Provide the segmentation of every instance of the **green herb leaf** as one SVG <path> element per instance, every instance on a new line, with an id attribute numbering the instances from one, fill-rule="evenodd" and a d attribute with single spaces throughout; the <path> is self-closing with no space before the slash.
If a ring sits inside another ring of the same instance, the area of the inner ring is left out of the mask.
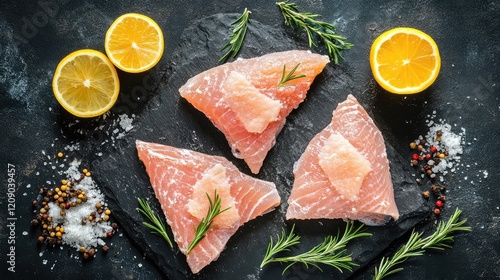
<path id="1" fill-rule="evenodd" d="M 164 223 L 159 215 L 154 213 L 149 204 L 147 200 L 138 198 L 138 202 L 140 206 L 140 208 L 136 208 L 136 211 L 137 210 L 149 219 L 153 224 L 147 222 L 143 222 L 143 225 L 153 230 L 151 233 L 160 234 L 167 242 L 170 246 L 173 249 L 173 245 L 166 231 L 166 227 Z"/>
<path id="2" fill-rule="evenodd" d="M 353 266 L 357 266 L 357 264 L 353 263 L 351 255 L 345 255 L 346 250 L 345 248 L 347 243 L 353 239 L 366 236 L 370 236 L 373 234 L 362 232 L 364 224 L 361 224 L 358 228 L 354 228 L 354 223 L 348 220 L 344 234 L 340 238 L 340 231 L 335 237 L 331 236 L 326 237 L 323 242 L 304 253 L 294 256 L 276 257 L 275 259 L 273 256 L 278 253 L 289 250 L 288 248 L 299 243 L 300 238 L 293 233 L 293 227 L 290 234 L 286 238 L 284 231 L 276 244 L 273 245 L 272 239 L 261 266 L 262 267 L 266 264 L 273 262 L 290 263 L 283 271 L 284 274 L 287 269 L 297 263 L 303 263 L 306 267 L 313 266 L 321 270 L 320 264 L 328 265 L 337 268 L 341 273 L 343 268 L 344 269 L 351 271 Z"/>
<path id="3" fill-rule="evenodd" d="M 232 23 L 232 25 L 236 25 L 232 31 L 229 42 L 220 50 L 223 51 L 227 48 L 230 47 L 228 51 L 219 59 L 219 63 L 220 62 L 224 61 L 231 56 L 235 57 L 239 51 L 243 43 L 246 34 L 249 21 L 249 17 L 251 13 L 246 7 L 241 16 Z"/>
<path id="4" fill-rule="evenodd" d="M 286 25 L 292 28 L 296 28 L 300 31 L 305 29 L 309 43 L 309 47 L 313 46 L 317 47 L 316 38 L 319 38 L 324 44 L 330 57 L 334 60 L 336 65 L 338 62 L 338 57 L 343 58 L 340 51 L 347 49 L 349 49 L 354 45 L 345 41 L 348 39 L 339 35 L 335 31 L 336 27 L 332 24 L 317 20 L 320 15 L 307 12 L 300 12 L 300 11 L 295 3 L 290 3 L 287 1 L 276 3 L 279 7 L 284 18 L 285 24 Z"/>
<path id="5" fill-rule="evenodd" d="M 421 238 L 423 233 L 418 233 L 413 230 L 408 241 L 408 242 L 397 251 L 392 258 L 383 257 L 378 268 L 376 266 L 373 280 L 379 280 L 389 275 L 402 271 L 404 268 L 392 268 L 402 263 L 411 257 L 420 256 L 425 252 L 425 249 L 432 249 L 443 250 L 447 248 L 453 248 L 447 243 L 453 241 L 453 237 L 451 234 L 456 231 L 472 231 L 471 227 L 462 226 L 468 220 L 458 220 L 462 211 L 457 208 L 454 213 L 447 222 L 440 221 L 435 232 L 431 235 L 425 238 Z"/>
<path id="6" fill-rule="evenodd" d="M 214 190 L 214 196 L 213 201 L 210 197 L 207 192 L 206 195 L 209 201 L 209 206 L 206 217 L 202 219 L 198 225 L 195 229 L 195 236 L 189 246 L 187 250 L 188 255 L 194 247 L 204 238 L 206 233 L 212 228 L 212 223 L 215 218 L 220 214 L 230 209 L 230 207 L 221 210 L 221 199 L 216 190 Z"/>
<path id="7" fill-rule="evenodd" d="M 286 72 L 286 65 L 284 65 L 282 74 L 281 79 L 277 86 L 278 87 L 287 86 L 289 85 L 283 85 L 289 81 L 296 79 L 302 78 L 307 76 L 304 74 L 293 76 L 295 75 L 293 75 L 297 69 L 300 65 L 300 63 L 298 63 L 287 75 Z"/>
<path id="8" fill-rule="evenodd" d="M 278 240 L 275 245 L 271 236 L 270 241 L 265 256 L 260 266 L 261 268 L 265 265 L 273 261 L 272 257 L 277 254 L 281 252 L 289 251 L 289 248 L 297 244 L 300 244 L 300 236 L 294 235 L 294 229 L 295 225 L 293 225 L 291 231 L 287 237 L 285 231 L 283 228 L 281 236 L 278 236 Z"/>

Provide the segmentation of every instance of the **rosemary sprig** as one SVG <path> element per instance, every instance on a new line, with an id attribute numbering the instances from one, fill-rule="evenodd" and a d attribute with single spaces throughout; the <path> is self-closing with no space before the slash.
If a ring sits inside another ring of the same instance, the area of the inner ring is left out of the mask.
<path id="1" fill-rule="evenodd" d="M 234 21 L 231 25 L 236 25 L 232 31 L 229 42 L 220 50 L 223 51 L 227 48 L 230 47 L 228 51 L 219 59 L 219 62 L 225 61 L 229 56 L 235 57 L 239 51 L 243 43 L 246 34 L 249 21 L 249 17 L 251 13 L 246 7 L 241 16 Z"/>
<path id="2" fill-rule="evenodd" d="M 265 256 L 260 266 L 260 268 L 273 261 L 273 256 L 281 252 L 289 251 L 289 248 L 297 244 L 300 244 L 300 236 L 294 235 L 294 229 L 295 225 L 293 225 L 291 231 L 287 237 L 284 229 L 283 228 L 281 236 L 282 237 L 278 236 L 278 240 L 275 245 L 271 236 L 270 241 Z"/>
<path id="3" fill-rule="evenodd" d="M 213 228 L 212 225 L 213 220 L 220 214 L 231 208 L 229 207 L 221 210 L 221 199 L 216 190 L 214 190 L 214 196 L 213 201 L 210 197 L 207 192 L 206 195 L 209 201 L 209 206 L 206 217 L 202 219 L 198 225 L 195 230 L 195 236 L 189 246 L 187 250 L 188 255 L 194 247 L 203 239 L 208 231 Z"/>
<path id="4" fill-rule="evenodd" d="M 292 80 L 302 78 L 307 76 L 305 74 L 297 75 L 294 76 L 294 74 L 297 69 L 300 65 L 300 63 L 298 63 L 287 75 L 286 72 L 286 65 L 283 66 L 283 70 L 282 74 L 281 79 L 277 86 L 278 87 L 286 86 L 285 83 Z"/>
<path id="5" fill-rule="evenodd" d="M 321 270 L 320 264 L 328 265 L 334 267 L 342 273 L 342 269 L 346 269 L 352 272 L 352 266 L 356 266 L 358 264 L 353 263 L 351 255 L 345 255 L 346 250 L 345 248 L 347 243 L 353 239 L 366 236 L 371 236 L 371 233 L 364 233 L 362 230 L 364 225 L 360 225 L 358 228 L 354 228 L 354 223 L 349 221 L 348 221 L 343 235 L 340 238 L 340 231 L 335 237 L 331 236 L 326 237 L 323 242 L 304 253 L 294 256 L 287 256 L 274 258 L 273 255 L 283 251 L 287 251 L 290 246 L 301 243 L 299 241 L 299 237 L 294 235 L 293 230 L 288 237 L 285 237 L 283 232 L 277 243 L 272 247 L 272 239 L 261 267 L 266 264 L 271 262 L 290 263 L 283 271 L 283 273 L 292 266 L 297 263 L 303 263 L 306 267 L 313 266 Z"/>
<path id="6" fill-rule="evenodd" d="M 392 268 L 407 260 L 409 257 L 422 256 L 426 249 L 433 249 L 442 250 L 453 247 L 446 242 L 453 242 L 454 238 L 451 234 L 456 231 L 472 231 L 471 227 L 463 226 L 467 219 L 459 220 L 461 212 L 462 211 L 457 208 L 454 213 L 447 222 L 440 221 L 435 232 L 431 235 L 425 238 L 421 238 L 423 233 L 418 233 L 413 230 L 408 241 L 408 242 L 397 251 L 392 258 L 383 257 L 378 268 L 375 268 L 374 280 L 379 280 L 389 275 L 402 271 L 404 268 Z"/>
<path id="7" fill-rule="evenodd" d="M 300 12 L 300 11 L 295 3 L 290 3 L 286 1 L 276 3 L 279 7 L 284 18 L 285 24 L 286 25 L 299 30 L 305 30 L 309 41 L 309 47 L 313 46 L 317 47 L 315 36 L 319 37 L 325 45 L 329 56 L 334 59 L 336 65 L 338 62 L 338 57 L 344 58 L 343 57 L 340 52 L 345 49 L 349 49 L 354 45 L 345 41 L 348 39 L 339 35 L 335 31 L 336 27 L 332 24 L 317 20 L 320 15 L 307 12 Z"/>
<path id="8" fill-rule="evenodd" d="M 149 219 L 153 224 L 146 222 L 141 223 L 154 231 L 150 232 L 153 233 L 160 234 L 167 242 L 170 246 L 173 249 L 173 245 L 166 231 L 166 228 L 164 223 L 159 215 L 154 213 L 149 204 L 145 199 L 142 199 L 138 198 L 138 202 L 140 206 L 140 208 L 136 208 L 136 211 L 137 210 Z"/>

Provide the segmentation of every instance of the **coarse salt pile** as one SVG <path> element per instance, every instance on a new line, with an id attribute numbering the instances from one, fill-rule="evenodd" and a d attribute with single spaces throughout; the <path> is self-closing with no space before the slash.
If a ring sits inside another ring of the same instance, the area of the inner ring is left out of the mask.
<path id="1" fill-rule="evenodd" d="M 47 212 L 52 218 L 53 224 L 58 224 L 65 229 L 62 239 L 62 243 L 78 249 L 82 247 L 88 248 L 106 245 L 103 240 L 107 235 L 107 233 L 114 231 L 109 221 L 104 221 L 105 213 L 96 214 L 96 204 L 104 202 L 105 197 L 97 187 L 92 177 L 86 176 L 81 180 L 81 175 L 78 169 L 80 165 L 80 161 L 74 160 L 68 169 L 64 172 L 68 177 L 69 180 L 80 180 L 79 182 L 75 182 L 75 187 L 85 193 L 86 197 L 86 201 L 75 207 L 72 207 L 64 211 L 64 216 L 60 216 L 60 206 L 53 202 L 49 203 L 50 210 Z M 101 220 L 98 222 L 90 222 L 82 223 L 82 221 L 87 220 L 92 213 L 96 216 L 95 220 Z M 71 200 L 76 200 L 76 197 Z"/>
<path id="2" fill-rule="evenodd" d="M 427 164 L 432 166 L 432 173 L 440 173 L 444 175 L 448 174 L 448 170 L 455 173 L 455 165 L 460 163 L 461 155 L 463 151 L 462 145 L 464 144 L 466 131 L 462 127 L 460 133 L 456 134 L 452 131 L 452 125 L 445 123 L 433 123 L 425 137 L 425 144 L 423 150 L 424 153 L 429 152 L 431 147 L 435 147 L 437 152 L 444 153 L 446 150 L 447 156 L 439 161 L 437 164 L 434 160 L 430 160 Z M 416 141 L 417 144 L 421 143 L 424 138 L 421 136 Z M 443 179 L 441 176 L 440 178 L 441 182 Z"/>

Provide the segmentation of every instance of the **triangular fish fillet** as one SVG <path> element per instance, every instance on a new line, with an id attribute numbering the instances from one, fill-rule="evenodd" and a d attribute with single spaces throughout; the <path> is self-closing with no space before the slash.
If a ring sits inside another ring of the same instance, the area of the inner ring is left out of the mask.
<path id="1" fill-rule="evenodd" d="M 349 95 L 346 101 L 340 103 L 334 112 L 331 123 L 311 140 L 303 154 L 294 166 L 294 182 L 291 194 L 288 200 L 287 219 L 299 219 L 338 218 L 354 220 L 359 220 L 368 225 L 383 225 L 392 217 L 396 221 L 400 216 L 396 205 L 384 140 L 381 133 L 365 110 L 358 102 L 354 96 Z M 335 153 L 334 162 L 338 167 L 333 168 L 320 161 L 328 159 L 323 155 L 326 152 Z M 342 181 L 340 177 L 353 178 L 348 182 Z"/>
<path id="2" fill-rule="evenodd" d="M 235 157 L 243 159 L 254 174 L 258 173 L 269 150 L 274 146 L 276 138 L 286 121 L 286 116 L 303 101 L 314 79 L 323 69 L 329 61 L 327 56 L 312 53 L 308 51 L 294 50 L 264 55 L 260 57 L 248 59 L 239 59 L 231 63 L 227 63 L 208 70 L 197 75 L 188 80 L 179 90 L 181 96 L 206 115 L 218 129 L 224 133 Z M 277 86 L 281 79 L 285 64 L 287 74 L 300 63 L 294 75 L 298 76 L 303 74 L 307 77 L 289 81 L 282 87 Z M 241 100 L 241 96 L 227 93 L 232 90 L 238 92 L 247 92 L 254 97 L 249 97 L 245 100 Z M 262 120 L 250 121 L 252 113 L 265 118 L 274 116 L 273 119 L 264 119 L 269 122 L 262 124 Z M 245 104 L 250 104 L 248 108 L 241 108 Z M 278 115 L 271 114 L 277 109 Z M 270 112 L 266 115 L 259 112 Z M 275 106 L 277 101 L 281 104 Z"/>
<path id="3" fill-rule="evenodd" d="M 144 164 L 156 196 L 160 203 L 168 223 L 170 226 L 180 250 L 185 254 L 189 245 L 193 239 L 195 234 L 194 228 L 199 224 L 199 219 L 189 212 L 189 208 L 195 185 L 206 184 L 210 179 L 206 175 L 211 173 L 215 176 L 228 176 L 219 182 L 229 185 L 229 190 L 231 201 L 236 209 L 229 209 L 236 211 L 240 218 L 233 225 L 227 228 L 221 228 L 216 226 L 206 234 L 204 239 L 186 256 L 187 262 L 193 273 L 196 273 L 211 262 L 217 259 L 229 239 L 243 223 L 271 211 L 280 204 L 280 198 L 274 183 L 257 179 L 242 173 L 230 162 L 225 158 L 159 144 L 145 142 L 137 140 L 136 145 L 139 158 Z M 229 202 L 223 195 L 223 191 L 217 191 L 221 196 L 222 203 Z M 221 175 L 221 168 L 225 173 Z"/>

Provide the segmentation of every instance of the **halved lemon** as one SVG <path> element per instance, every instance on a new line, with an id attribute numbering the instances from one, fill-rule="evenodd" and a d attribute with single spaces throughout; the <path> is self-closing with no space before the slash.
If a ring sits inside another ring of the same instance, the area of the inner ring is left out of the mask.
<path id="1" fill-rule="evenodd" d="M 164 39 L 163 34 L 159 26 L 154 20 L 147 16 L 135 13 L 129 13 L 121 16 L 116 19 L 109 28 L 105 37 L 105 51 L 112 63 L 118 68 L 126 72 L 135 73 L 143 72 L 150 69 L 158 63 L 162 56 L 164 51 Z"/>
<path id="2" fill-rule="evenodd" d="M 370 53 L 370 66 L 375 79 L 381 87 L 390 92 L 400 94 L 411 94 L 421 92 L 430 86 L 436 79 L 440 71 L 441 61 L 439 51 L 436 43 L 429 35 L 417 29 L 405 27 L 399 27 L 387 31 L 383 33 L 376 39 L 372 45 Z"/>
<path id="3" fill-rule="evenodd" d="M 68 55 L 59 62 L 54 74 L 52 84 L 54 94 L 56 99 L 67 111 L 76 116 L 84 118 L 88 118 L 101 115 L 108 111 L 115 103 L 119 94 L 119 79 L 115 67 L 104 54 L 98 51 L 90 49 L 83 49 L 74 52 Z"/>

